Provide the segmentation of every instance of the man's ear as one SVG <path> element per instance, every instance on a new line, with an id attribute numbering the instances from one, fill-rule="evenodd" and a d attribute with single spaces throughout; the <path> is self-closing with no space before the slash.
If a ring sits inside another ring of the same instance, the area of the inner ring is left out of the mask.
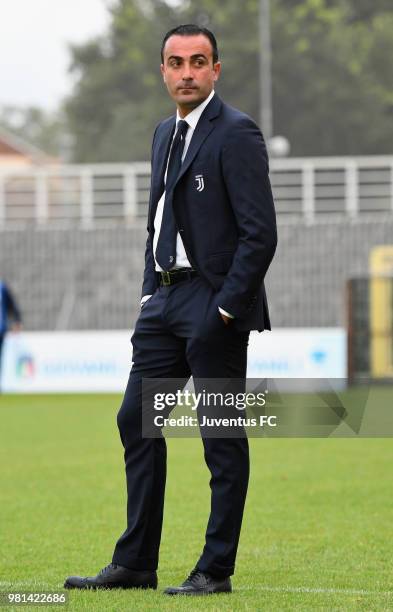
<path id="1" fill-rule="evenodd" d="M 163 64 L 160 65 L 160 69 L 163 79 L 164 83 L 166 83 L 165 74 L 165 69 Z"/>
<path id="2" fill-rule="evenodd" d="M 217 81 L 219 78 L 221 70 L 221 62 L 217 61 L 214 65 L 214 81 Z"/>

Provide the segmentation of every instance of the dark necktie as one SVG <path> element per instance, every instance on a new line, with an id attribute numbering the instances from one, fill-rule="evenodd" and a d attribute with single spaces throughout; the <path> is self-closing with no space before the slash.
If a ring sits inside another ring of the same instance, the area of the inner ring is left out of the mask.
<path id="1" fill-rule="evenodd" d="M 165 272 L 169 270 L 176 264 L 176 244 L 177 230 L 176 223 L 173 211 L 173 190 L 175 183 L 180 171 L 181 166 L 186 134 L 189 126 L 186 121 L 180 120 L 177 125 L 177 130 L 171 148 L 168 164 L 165 191 L 165 196 L 161 226 L 155 254 L 156 261 Z"/>

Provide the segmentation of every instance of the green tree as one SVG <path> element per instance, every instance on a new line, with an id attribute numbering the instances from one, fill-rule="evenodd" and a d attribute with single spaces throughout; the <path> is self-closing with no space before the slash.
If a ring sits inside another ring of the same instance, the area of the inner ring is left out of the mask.
<path id="1" fill-rule="evenodd" d="M 76 87 L 66 106 L 70 129 L 76 140 L 75 161 L 127 161 L 149 159 L 152 132 L 159 120 L 173 112 L 173 106 L 164 88 L 159 70 L 159 54 L 162 36 L 168 29 L 180 23 L 195 22 L 211 28 L 217 35 L 223 68 L 217 91 L 229 103 L 240 108 L 258 120 L 259 114 L 259 82 L 258 0 L 226 0 L 225 4 L 212 0 L 186 1 L 171 7 L 162 0 L 118 0 L 112 9 L 111 25 L 107 35 L 72 48 L 72 70 L 76 78 Z M 292 155 L 324 155 L 390 153 L 392 140 L 393 86 L 390 59 L 393 55 L 393 14 L 390 0 L 288 0 L 271 0 L 274 134 L 283 134 L 290 140 Z"/>
<path id="2" fill-rule="evenodd" d="M 73 94 L 65 104 L 71 131 L 76 135 L 75 157 L 76 161 L 128 161 L 149 159 L 151 136 L 158 121 L 172 112 L 173 107 L 165 93 L 159 69 L 159 55 L 162 33 L 176 22 L 173 10 L 164 2 L 157 0 L 142 3 L 135 0 L 122 0 L 113 7 L 110 30 L 105 36 L 71 48 L 72 56 L 71 70 L 77 79 Z"/>
<path id="3" fill-rule="evenodd" d="M 289 137 L 294 155 L 321 155 L 390 153 L 392 140 L 393 82 L 388 57 L 393 56 L 393 15 L 386 2 L 374 2 L 372 11 L 369 3 L 352 0 L 305 0 L 295 6 L 285 0 L 276 0 L 273 16 L 273 57 L 275 130 Z"/>

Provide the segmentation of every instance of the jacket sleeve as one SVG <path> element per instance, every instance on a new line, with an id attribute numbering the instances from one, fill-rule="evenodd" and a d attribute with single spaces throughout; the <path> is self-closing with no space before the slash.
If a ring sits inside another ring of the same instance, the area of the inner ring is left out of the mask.
<path id="1" fill-rule="evenodd" d="M 149 225 L 147 228 L 148 234 L 146 242 L 145 253 L 145 263 L 144 274 L 141 297 L 142 298 L 147 295 L 153 295 L 157 288 L 157 283 L 155 269 L 155 264 L 152 247 L 149 231 Z"/>
<path id="2" fill-rule="evenodd" d="M 4 293 L 5 305 L 8 316 L 9 314 L 13 318 L 15 322 L 20 323 L 22 319 L 20 310 L 14 297 L 12 293 L 8 287 L 4 284 Z"/>
<path id="3" fill-rule="evenodd" d="M 255 304 L 258 292 L 271 262 L 277 246 L 277 235 L 275 211 L 269 176 L 268 156 L 262 134 L 254 122 L 249 117 L 242 117 L 230 130 L 223 146 L 221 162 L 224 180 L 238 229 L 238 245 L 233 258 L 231 267 L 218 294 L 218 304 L 236 317 L 245 317 Z"/>
<path id="4" fill-rule="evenodd" d="M 145 253 L 145 260 L 144 275 L 142 287 L 141 298 L 142 298 L 146 295 L 153 295 L 157 287 L 157 282 L 155 270 L 155 262 L 153 252 L 153 247 L 151 239 L 150 229 L 148 220 L 147 231 L 148 233 L 146 242 Z M 151 156 L 151 169 L 153 172 L 154 143 L 155 137 L 158 127 L 157 125 L 153 138 Z M 152 204 L 151 197 L 152 199 L 152 178 L 151 178 L 150 197 L 148 219 L 150 218 L 150 212 Z M 151 172 L 151 176 L 153 176 Z"/>

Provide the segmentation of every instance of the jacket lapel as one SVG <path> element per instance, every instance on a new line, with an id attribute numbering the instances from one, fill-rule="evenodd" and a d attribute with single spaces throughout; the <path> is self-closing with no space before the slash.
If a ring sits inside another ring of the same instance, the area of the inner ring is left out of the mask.
<path id="1" fill-rule="evenodd" d="M 172 141 L 173 134 L 175 127 L 176 120 L 175 116 L 170 118 L 160 131 L 161 133 L 156 136 L 157 141 L 154 150 L 154 163 L 152 169 L 151 192 L 151 203 L 150 210 L 151 220 L 154 220 L 155 213 L 158 202 L 165 188 L 164 181 L 166 166 L 170 145 Z"/>
<path id="2" fill-rule="evenodd" d="M 158 202 L 165 189 L 164 180 L 167 159 L 176 123 L 176 117 L 172 116 L 167 122 L 156 136 L 157 141 L 154 150 L 154 162 L 152 170 L 152 180 L 150 214 L 150 227 L 154 228 L 154 219 Z M 204 141 L 214 128 L 214 123 L 211 121 L 218 116 L 221 111 L 222 103 L 216 93 L 204 110 L 198 122 L 180 171 L 175 183 L 174 187 L 188 169 L 198 152 Z"/>
<path id="3" fill-rule="evenodd" d="M 204 110 L 197 124 L 195 131 L 193 135 L 184 160 L 174 186 L 174 188 L 185 173 L 191 164 L 198 152 L 202 144 L 214 128 L 214 123 L 211 121 L 220 114 L 222 103 L 216 93 Z"/>

